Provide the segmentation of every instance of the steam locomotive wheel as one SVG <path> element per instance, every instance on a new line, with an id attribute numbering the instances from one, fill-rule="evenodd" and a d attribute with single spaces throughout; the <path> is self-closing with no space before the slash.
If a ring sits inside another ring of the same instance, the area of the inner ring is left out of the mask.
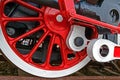
<path id="1" fill-rule="evenodd" d="M 86 49 L 85 48 L 82 50 L 78 52 L 76 52 L 67 47 L 66 40 L 72 26 L 68 21 L 68 20 L 63 17 L 59 10 L 47 7 L 41 6 L 43 7 L 37 7 L 32 5 L 28 2 L 26 2 L 22 0 L 1 0 L 0 3 L 0 10 L 1 8 L 0 16 L 1 20 L 0 18 L 0 45 L 1 49 L 6 57 L 13 63 L 21 69 L 27 72 L 36 76 L 51 78 L 60 77 L 65 76 L 71 74 L 84 67 L 90 60 L 87 55 L 86 53 Z M 29 16 L 30 17 L 13 16 L 11 17 L 6 15 L 4 10 L 6 5 L 12 2 L 17 3 L 17 4 L 36 12 L 38 15 L 37 17 Z M 34 27 L 29 28 L 31 29 L 25 27 L 29 25 L 24 24 L 27 22 L 34 22 L 38 24 Z M 17 27 L 19 26 L 20 28 Z"/>

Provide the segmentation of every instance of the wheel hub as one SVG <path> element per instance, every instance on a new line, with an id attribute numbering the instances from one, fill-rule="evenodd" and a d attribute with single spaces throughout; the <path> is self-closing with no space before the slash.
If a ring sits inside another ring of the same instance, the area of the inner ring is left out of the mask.
<path id="1" fill-rule="evenodd" d="M 69 25 L 68 20 L 66 20 L 66 18 L 61 14 L 59 10 L 50 8 L 47 8 L 44 15 L 44 19 L 47 26 L 51 31 L 57 33 L 61 34 L 62 32 L 66 31 L 67 28 L 67 31 L 70 27 L 70 23 Z"/>

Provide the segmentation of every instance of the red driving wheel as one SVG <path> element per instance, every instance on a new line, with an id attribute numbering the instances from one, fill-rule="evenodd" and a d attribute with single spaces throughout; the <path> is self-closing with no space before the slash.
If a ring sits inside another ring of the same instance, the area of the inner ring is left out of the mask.
<path id="1" fill-rule="evenodd" d="M 43 6 L 41 7 L 37 7 L 32 5 L 28 2 L 26 2 L 23 0 L 1 0 L 0 3 L 0 10 L 1 8 L 0 15 L 0 26 L 0 43 L 1 49 L 6 57 L 17 66 L 23 70 L 31 74 L 42 77 L 54 78 L 57 77 L 65 76 L 73 73 L 85 66 L 90 60 L 87 55 L 86 52 L 86 48 L 78 52 L 76 52 L 72 50 L 67 46 L 66 41 L 66 40 L 71 29 L 72 25 L 79 25 L 81 24 L 74 23 L 71 24 L 66 17 L 63 14 L 62 15 L 60 10 L 55 9 L 48 7 Z M 6 5 L 13 2 L 16 3 L 37 13 L 39 15 L 37 16 L 17 16 L 11 17 L 6 15 L 4 10 Z M 12 30 L 12 29 L 10 25 L 14 24 L 15 27 L 20 26 L 20 23 L 22 23 L 25 22 L 22 26 L 24 26 L 25 23 L 30 22 L 36 22 L 37 24 L 36 26 L 31 28 L 32 29 L 26 29 L 25 31 L 19 29 L 18 32 L 16 29 L 16 31 Z M 34 59 L 35 54 L 39 54 L 41 60 L 36 61 L 36 59 Z M 29 39 L 27 39 L 34 35 L 35 40 L 33 45 L 33 40 Z M 9 35 L 16 32 L 17 31 L 19 34 L 17 33 L 15 33 L 19 35 L 13 37 L 13 36 Z M 92 25 L 82 23 L 81 26 L 90 26 Z M 18 44 L 22 44 L 22 46 L 20 45 Z M 9 28 L 7 27 L 10 26 Z M 54 58 L 55 56 L 55 60 Z"/>

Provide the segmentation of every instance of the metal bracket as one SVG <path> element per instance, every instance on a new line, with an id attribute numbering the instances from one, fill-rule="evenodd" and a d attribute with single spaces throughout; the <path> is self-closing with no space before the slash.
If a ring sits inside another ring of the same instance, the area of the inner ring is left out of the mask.
<path id="1" fill-rule="evenodd" d="M 72 25 L 71 30 L 69 33 L 69 34 L 66 41 L 68 47 L 74 51 L 80 51 L 84 49 L 87 45 L 88 40 L 85 36 L 85 27 L 80 26 L 76 25 Z"/>
<path id="2" fill-rule="evenodd" d="M 87 52 L 88 56 L 93 60 L 100 62 L 108 62 L 112 60 L 119 59 L 120 59 L 120 45 L 118 45 L 114 43 L 111 41 L 104 39 L 95 39 L 91 41 L 90 41 L 89 45 L 88 43 Z"/>

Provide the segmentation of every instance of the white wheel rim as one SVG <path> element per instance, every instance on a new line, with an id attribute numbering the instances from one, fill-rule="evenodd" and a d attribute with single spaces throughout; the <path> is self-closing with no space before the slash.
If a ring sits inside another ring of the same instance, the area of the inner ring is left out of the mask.
<path id="1" fill-rule="evenodd" d="M 21 69 L 24 70 L 24 71 L 36 76 L 48 78 L 54 78 L 66 76 L 71 74 L 77 71 L 85 66 L 90 60 L 90 58 L 88 56 L 85 58 L 80 62 L 74 66 L 70 68 L 62 70 L 53 71 L 49 70 L 45 70 L 37 68 L 27 63 L 17 56 L 9 46 L 3 34 L 1 28 L 0 30 L 0 37 L 1 35 L 0 41 L 0 45 L 1 49 L 4 53 L 5 56 L 14 64 Z"/>

